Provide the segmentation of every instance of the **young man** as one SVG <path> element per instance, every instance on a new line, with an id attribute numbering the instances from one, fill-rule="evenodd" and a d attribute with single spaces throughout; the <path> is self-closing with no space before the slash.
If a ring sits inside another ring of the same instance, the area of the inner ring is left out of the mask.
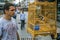
<path id="1" fill-rule="evenodd" d="M 22 13 L 20 15 L 21 26 L 21 30 L 23 30 L 25 27 L 24 28 L 25 24 L 25 18 L 26 20 L 24 12 L 22 9 Z"/>
<path id="2" fill-rule="evenodd" d="M 10 3 L 6 3 L 4 6 L 4 14 L 2 18 L 0 18 L 0 40 L 20 40 L 17 38 L 17 34 L 19 37 L 17 30 L 17 25 L 14 19 L 13 20 L 13 16 L 15 12 L 15 6 L 14 5 Z"/>

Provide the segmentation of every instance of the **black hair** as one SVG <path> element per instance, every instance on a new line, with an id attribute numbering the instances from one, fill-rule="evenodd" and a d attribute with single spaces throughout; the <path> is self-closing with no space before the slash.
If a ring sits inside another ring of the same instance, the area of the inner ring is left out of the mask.
<path id="1" fill-rule="evenodd" d="M 3 8 L 4 13 L 5 15 L 5 10 L 9 10 L 10 5 L 11 6 L 14 6 L 14 4 L 10 3 L 5 3 L 4 7 Z"/>

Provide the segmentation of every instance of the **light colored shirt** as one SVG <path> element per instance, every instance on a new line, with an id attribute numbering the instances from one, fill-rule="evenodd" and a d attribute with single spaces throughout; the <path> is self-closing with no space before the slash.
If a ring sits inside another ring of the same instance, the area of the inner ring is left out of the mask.
<path id="1" fill-rule="evenodd" d="M 17 8 L 16 10 L 17 14 L 20 14 L 20 12 Z"/>
<path id="2" fill-rule="evenodd" d="M 20 20 L 25 20 L 25 14 L 21 13 L 20 16 Z"/>
<path id="3" fill-rule="evenodd" d="M 17 9 L 16 10 L 17 12 L 21 12 Z"/>
<path id="4" fill-rule="evenodd" d="M 12 18 L 10 21 L 3 18 L 3 17 L 1 18 L 0 19 L 0 37 L 3 33 L 3 36 L 1 40 L 17 40 L 17 34 L 16 36 L 17 29 L 17 25 L 14 19 Z"/>

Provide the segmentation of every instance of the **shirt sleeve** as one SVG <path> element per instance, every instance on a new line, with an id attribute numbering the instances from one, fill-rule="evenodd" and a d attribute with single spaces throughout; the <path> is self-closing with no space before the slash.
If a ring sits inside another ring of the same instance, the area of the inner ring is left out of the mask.
<path id="1" fill-rule="evenodd" d="M 2 24 L 0 22 L 0 37 L 2 34 Z"/>
<path id="2" fill-rule="evenodd" d="M 25 18 L 26 21 L 26 14 L 24 14 Z"/>
<path id="3" fill-rule="evenodd" d="M 21 19 L 21 13 L 20 15 L 20 21 Z"/>

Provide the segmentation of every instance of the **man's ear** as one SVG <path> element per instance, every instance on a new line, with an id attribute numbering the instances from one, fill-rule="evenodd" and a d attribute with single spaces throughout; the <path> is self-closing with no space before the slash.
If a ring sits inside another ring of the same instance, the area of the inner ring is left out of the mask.
<path id="1" fill-rule="evenodd" d="M 8 13 L 8 10 L 5 10 L 5 13 Z"/>

